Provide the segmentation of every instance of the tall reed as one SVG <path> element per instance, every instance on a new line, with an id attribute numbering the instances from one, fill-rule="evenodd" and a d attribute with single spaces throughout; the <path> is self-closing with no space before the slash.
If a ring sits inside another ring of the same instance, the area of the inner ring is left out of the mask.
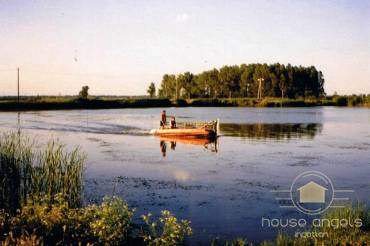
<path id="1" fill-rule="evenodd" d="M 31 183 L 32 164 L 33 156 L 31 145 L 27 139 L 20 139 L 20 136 L 14 133 L 6 133 L 0 135 L 0 207 L 10 211 L 13 211 L 21 205 L 21 202 L 29 192 L 29 187 Z"/>
<path id="2" fill-rule="evenodd" d="M 45 149 L 37 153 L 36 156 L 32 171 L 32 179 L 31 194 L 44 194 L 52 198 L 57 194 L 62 194 L 72 207 L 80 206 L 81 202 L 82 179 L 85 156 L 81 152 L 79 148 L 75 148 L 70 152 L 66 151 L 64 145 L 57 141 L 51 140 Z"/>
<path id="3" fill-rule="evenodd" d="M 0 135 L 0 207 L 12 213 L 23 204 L 28 198 L 35 199 L 41 195 L 48 195 L 51 199 L 57 194 L 62 194 L 69 203 L 71 207 L 78 207 L 81 203 L 83 166 L 84 166 L 85 155 L 81 153 L 80 149 L 76 148 L 71 151 L 66 151 L 65 146 L 58 141 L 50 140 L 45 149 L 37 151 L 27 137 L 13 133 L 5 133 Z"/>

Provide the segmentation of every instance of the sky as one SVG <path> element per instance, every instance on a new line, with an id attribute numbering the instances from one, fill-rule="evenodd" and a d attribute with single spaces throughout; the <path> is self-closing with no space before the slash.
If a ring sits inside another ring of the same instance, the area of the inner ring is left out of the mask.
<path id="1" fill-rule="evenodd" d="M 188 0 L 181 1 L 101 0 L 0 0 L 0 95 L 15 95 L 17 90 L 16 84 L 17 78 L 16 68 L 20 67 L 20 89 L 22 95 L 76 95 L 83 85 L 89 85 L 91 95 L 144 95 L 149 84 L 152 80 L 158 87 L 164 73 L 181 73 L 187 71 L 196 73 L 216 67 L 246 63 L 278 63 L 307 66 L 314 66 L 323 72 L 325 79 L 325 89 L 328 94 L 336 92 L 340 94 L 370 93 L 370 0 L 348 0 L 344 1 L 316 0 L 257 0 L 229 1 L 207 0 L 198 1 Z"/>

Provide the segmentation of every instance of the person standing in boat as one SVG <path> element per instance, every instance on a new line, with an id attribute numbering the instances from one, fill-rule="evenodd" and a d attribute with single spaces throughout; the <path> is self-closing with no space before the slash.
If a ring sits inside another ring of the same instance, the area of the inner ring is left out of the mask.
<path id="1" fill-rule="evenodd" d="M 161 114 L 161 118 L 160 127 L 163 128 L 164 128 L 166 124 L 166 120 L 167 116 L 166 117 L 166 112 L 164 109 Z"/>
<path id="2" fill-rule="evenodd" d="M 172 129 L 176 128 L 176 121 L 174 116 L 171 117 L 170 125 Z"/>

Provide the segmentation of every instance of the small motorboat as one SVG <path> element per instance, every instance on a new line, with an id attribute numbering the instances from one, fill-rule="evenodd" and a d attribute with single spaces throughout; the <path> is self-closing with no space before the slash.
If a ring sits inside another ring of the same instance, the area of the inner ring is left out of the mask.
<path id="1" fill-rule="evenodd" d="M 172 128 L 168 124 L 159 129 L 152 129 L 149 133 L 162 137 L 171 137 L 194 138 L 216 138 L 218 135 L 219 124 L 219 120 L 208 122 L 177 122 L 176 127 Z"/>

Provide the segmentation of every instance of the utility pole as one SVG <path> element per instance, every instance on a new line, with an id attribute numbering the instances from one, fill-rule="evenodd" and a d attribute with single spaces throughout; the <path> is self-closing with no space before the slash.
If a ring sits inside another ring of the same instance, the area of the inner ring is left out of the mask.
<path id="1" fill-rule="evenodd" d="M 318 78 L 318 84 L 317 93 L 317 97 L 320 97 L 320 91 L 321 79 L 321 75 L 319 70 L 317 74 Z"/>
<path id="2" fill-rule="evenodd" d="M 256 80 L 260 83 L 259 84 L 257 96 L 257 99 L 261 99 L 262 97 L 262 83 L 264 80 L 264 78 L 260 78 Z"/>
<path id="3" fill-rule="evenodd" d="M 19 91 L 20 93 L 19 86 L 19 66 L 17 69 L 17 93 L 18 103 L 20 100 L 20 94 Z"/>

